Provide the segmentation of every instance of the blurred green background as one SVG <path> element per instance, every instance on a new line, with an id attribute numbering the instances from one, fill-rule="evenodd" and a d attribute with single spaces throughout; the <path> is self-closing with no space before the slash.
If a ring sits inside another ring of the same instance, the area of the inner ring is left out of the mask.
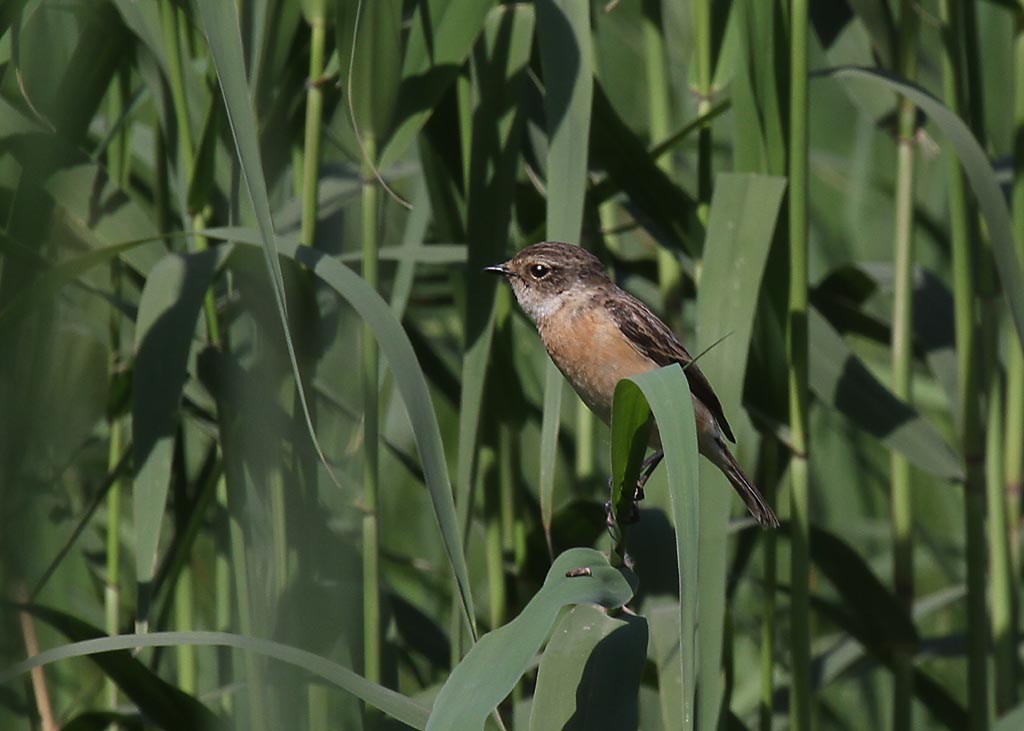
<path id="1" fill-rule="evenodd" d="M 0 19 L 0 728 L 619 729 L 1014 729 L 1024 727 L 1018 628 L 1021 592 L 1020 492 L 1024 481 L 1024 174 L 1024 6 L 1016 0 L 611 0 L 535 0 L 4 0 Z M 579 243 L 599 256 L 620 285 L 648 303 L 697 354 L 737 434 L 737 456 L 786 522 L 777 533 L 755 529 L 723 479 L 681 438 L 649 485 L 639 521 L 612 550 L 603 503 L 636 472 L 627 444 L 651 405 L 662 429 L 687 434 L 689 401 L 678 371 L 663 371 L 621 393 L 615 439 L 564 384 L 507 289 L 479 271 L 544 238 Z M 42 671 L 18 663 L 49 650 Z"/>

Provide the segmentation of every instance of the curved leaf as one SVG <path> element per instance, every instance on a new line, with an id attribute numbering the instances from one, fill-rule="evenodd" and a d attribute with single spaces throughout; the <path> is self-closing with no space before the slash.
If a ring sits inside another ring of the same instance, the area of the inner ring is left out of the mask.
<path id="1" fill-rule="evenodd" d="M 187 375 L 186 365 L 204 296 L 220 263 L 230 250 L 222 248 L 188 255 L 169 254 L 151 270 L 140 298 L 136 329 L 134 376 L 132 380 L 132 421 L 135 473 L 133 499 L 134 525 L 136 532 L 136 576 L 139 586 L 138 620 L 145 623 L 148 618 L 149 585 L 155 574 L 160 532 L 170 481 L 173 446 L 178 420 L 178 408 Z"/>
<path id="2" fill-rule="evenodd" d="M 409 417 L 435 514 L 452 571 L 456 581 L 467 620 L 475 615 L 467 567 L 440 432 L 425 378 L 408 337 L 384 299 L 361 278 L 337 260 L 317 250 L 286 241 L 279 241 L 279 253 L 303 264 L 348 302 L 375 333 L 381 350 L 390 365 Z"/>
<path id="3" fill-rule="evenodd" d="M 704 269 L 697 299 L 697 341 L 702 371 L 712 374 L 711 382 L 734 426 L 742 396 L 752 333 L 766 264 L 786 186 L 786 178 L 749 174 L 719 174 L 715 179 L 703 259 Z M 727 558 L 726 529 L 734 494 L 725 477 L 716 468 L 703 472 L 700 523 L 703 528 L 700 543 L 701 590 L 698 622 L 701 628 L 699 639 L 701 694 L 697 711 L 702 726 L 716 724 L 725 691 L 724 675 L 721 671 L 725 623 Z M 721 530 L 706 530 L 715 525 Z"/>
<path id="4" fill-rule="evenodd" d="M 428 710 L 409 698 L 389 689 L 371 682 L 347 668 L 305 650 L 269 640 L 223 632 L 162 632 L 122 635 L 81 641 L 44 651 L 3 671 L 0 675 L 1 685 L 32 669 L 65 659 L 87 656 L 97 656 L 96 661 L 102 663 L 103 654 L 121 652 L 135 663 L 142 665 L 130 657 L 130 651 L 142 647 L 215 646 L 230 647 L 275 659 L 300 668 L 352 694 L 411 727 L 423 731 L 426 727 Z M 140 671 L 132 666 L 132 672 L 141 677 L 150 673 L 144 665 Z M 167 727 L 170 729 L 197 728 L 186 723 Z M 189 695 L 181 694 L 196 703 Z"/>
<path id="5" fill-rule="evenodd" d="M 186 728 L 205 729 L 221 728 L 222 724 L 213 713 L 195 698 L 162 679 L 132 655 L 131 649 L 137 645 L 123 644 L 119 647 L 111 647 L 103 654 L 94 655 L 93 659 L 102 670 L 139 708 L 148 719 L 168 731 Z M 60 611 L 39 605 L 23 605 L 20 609 L 31 614 L 50 625 L 72 640 L 73 644 L 46 651 L 26 660 L 0 674 L 0 684 L 32 669 L 66 657 L 80 656 L 87 653 L 67 654 L 68 649 L 94 642 L 103 642 L 106 637 L 105 632 L 75 617 Z"/>
<path id="6" fill-rule="evenodd" d="M 1024 348 L 1024 276 L 1017 256 L 1012 226 L 1006 203 L 993 167 L 985 152 L 964 121 L 940 101 L 919 86 L 878 70 L 853 67 L 844 67 L 820 72 L 823 78 L 860 79 L 883 85 L 906 98 L 922 109 L 947 137 L 957 154 L 973 190 L 981 213 L 985 220 L 998 273 L 1019 340 Z"/>
<path id="7" fill-rule="evenodd" d="M 809 312 L 810 366 L 810 386 L 816 396 L 848 417 L 851 421 L 906 457 L 919 468 L 940 478 L 951 480 L 963 479 L 963 469 L 957 454 L 934 428 L 910 406 L 896 397 L 874 377 L 864 364 L 855 356 L 841 337 L 816 309 Z"/>
<path id="8" fill-rule="evenodd" d="M 557 626 L 541 660 L 531 711 L 530 728 L 536 731 L 559 728 L 563 731 L 616 731 L 638 728 L 638 693 L 646 659 L 648 636 L 647 621 L 642 617 L 625 612 L 615 617 L 592 605 L 575 606 Z"/>
<path id="9" fill-rule="evenodd" d="M 612 568 L 604 555 L 592 549 L 576 548 L 563 553 L 555 559 L 540 590 L 517 617 L 507 624 L 483 636 L 452 672 L 438 695 L 426 727 L 430 731 L 472 731 L 483 728 L 486 718 L 509 693 L 526 670 L 548 635 L 562 607 L 571 604 L 599 604 L 606 607 L 622 607 L 633 595 L 632 580 L 625 571 Z M 578 569 L 589 569 L 585 574 L 574 576 L 565 574 Z"/>
<path id="10" fill-rule="evenodd" d="M 547 177 L 546 234 L 548 239 L 569 242 L 580 242 L 585 194 L 587 190 L 588 151 L 594 78 L 590 15 L 590 4 L 571 0 L 543 0 L 536 4 L 538 17 L 537 34 L 545 84 L 544 105 L 547 122 L 548 144 L 546 165 Z M 549 362 L 546 367 L 543 416 L 540 449 L 539 490 L 542 522 L 549 539 L 554 503 L 554 475 L 563 379 L 554 364 Z"/>
<path id="11" fill-rule="evenodd" d="M 341 67 L 341 79 L 346 99 L 361 135 L 372 137 L 380 142 L 385 140 L 391 124 L 398 95 L 400 77 L 402 0 L 347 0 L 337 3 L 336 41 Z"/>
<path id="12" fill-rule="evenodd" d="M 616 413 L 629 412 L 642 416 L 643 410 L 628 406 L 628 400 L 645 399 L 656 420 L 664 450 L 670 489 L 671 515 L 676 537 L 677 566 L 680 596 L 678 613 L 679 654 L 683 693 L 680 699 L 683 728 L 694 729 L 698 698 L 697 691 L 708 678 L 698 675 L 698 600 L 705 582 L 713 580 L 702 572 L 699 559 L 702 537 L 696 430 L 692 401 L 685 376 L 677 363 L 620 381 L 616 388 L 613 410 L 613 429 Z M 716 717 L 705 722 L 712 727 L 718 722 Z M 623 448 L 619 443 L 612 448 L 618 451 Z M 717 526 L 708 526 L 706 530 L 715 531 Z"/>
<path id="13" fill-rule="evenodd" d="M 521 146 L 522 105 L 517 103 L 524 88 L 534 26 L 533 6 L 505 5 L 494 9 L 486 18 L 483 36 L 474 50 L 472 61 L 475 98 L 472 151 L 469 162 L 469 188 L 467 194 L 468 281 L 466 287 L 465 344 L 459 410 L 458 456 L 456 478 L 460 524 L 468 536 L 479 429 L 483 410 L 485 379 L 489 368 L 498 307 L 497 283 L 493 276 L 481 273 L 482 268 L 498 261 L 505 249 Z"/>
<path id="14" fill-rule="evenodd" d="M 244 182 L 250 198 L 262 239 L 261 247 L 274 294 L 275 303 L 282 329 L 290 364 L 307 429 L 321 462 L 327 467 L 327 462 L 314 429 L 294 346 L 288 327 L 285 285 L 277 253 L 277 236 L 272 219 L 267 182 L 264 174 L 255 112 L 245 70 L 237 9 L 234 3 L 211 0 L 198 0 L 198 9 L 219 80 Z"/>
<path id="15" fill-rule="evenodd" d="M 437 105 L 439 100 L 455 81 L 483 26 L 485 18 L 493 6 L 493 0 L 423 0 L 416 3 L 412 15 L 402 68 L 402 78 L 395 115 L 395 125 L 381 156 L 381 166 L 389 165 L 404 154 Z"/>

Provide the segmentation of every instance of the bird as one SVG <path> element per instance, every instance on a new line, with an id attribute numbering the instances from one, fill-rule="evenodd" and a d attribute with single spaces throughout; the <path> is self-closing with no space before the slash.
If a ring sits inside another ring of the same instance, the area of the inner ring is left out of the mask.
<path id="1" fill-rule="evenodd" d="M 506 262 L 486 267 L 484 271 L 504 276 L 520 307 L 534 323 L 550 357 L 586 405 L 607 425 L 610 421 L 614 391 L 619 380 L 675 363 L 683 366 L 692 396 L 699 452 L 724 474 L 762 528 L 776 528 L 780 523 L 770 505 L 733 457 L 727 442 L 736 442 L 719 400 L 710 383 L 673 331 L 642 302 L 613 282 L 598 258 L 580 246 L 561 242 L 547 241 L 527 246 Z M 643 499 L 643 486 L 664 455 L 656 425 L 652 430 L 650 444 L 657 452 L 646 460 L 634 500 Z"/>

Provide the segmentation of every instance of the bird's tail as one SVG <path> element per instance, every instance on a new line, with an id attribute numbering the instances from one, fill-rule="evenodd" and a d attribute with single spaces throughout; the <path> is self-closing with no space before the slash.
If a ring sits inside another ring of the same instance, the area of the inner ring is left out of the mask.
<path id="1" fill-rule="evenodd" d="M 749 511 L 763 528 L 777 528 L 780 524 L 779 520 L 761 493 L 740 467 L 725 444 L 721 442 L 714 463 L 720 468 L 744 502 Z"/>

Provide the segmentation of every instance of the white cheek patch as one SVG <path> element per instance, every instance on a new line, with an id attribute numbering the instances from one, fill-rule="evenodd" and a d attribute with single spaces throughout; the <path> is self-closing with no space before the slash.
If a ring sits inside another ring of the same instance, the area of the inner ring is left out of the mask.
<path id="1" fill-rule="evenodd" d="M 522 303 L 524 311 L 535 321 L 544 320 L 559 310 L 564 304 L 563 298 L 559 296 L 540 297 L 527 294 L 527 299 L 530 301 Z"/>

